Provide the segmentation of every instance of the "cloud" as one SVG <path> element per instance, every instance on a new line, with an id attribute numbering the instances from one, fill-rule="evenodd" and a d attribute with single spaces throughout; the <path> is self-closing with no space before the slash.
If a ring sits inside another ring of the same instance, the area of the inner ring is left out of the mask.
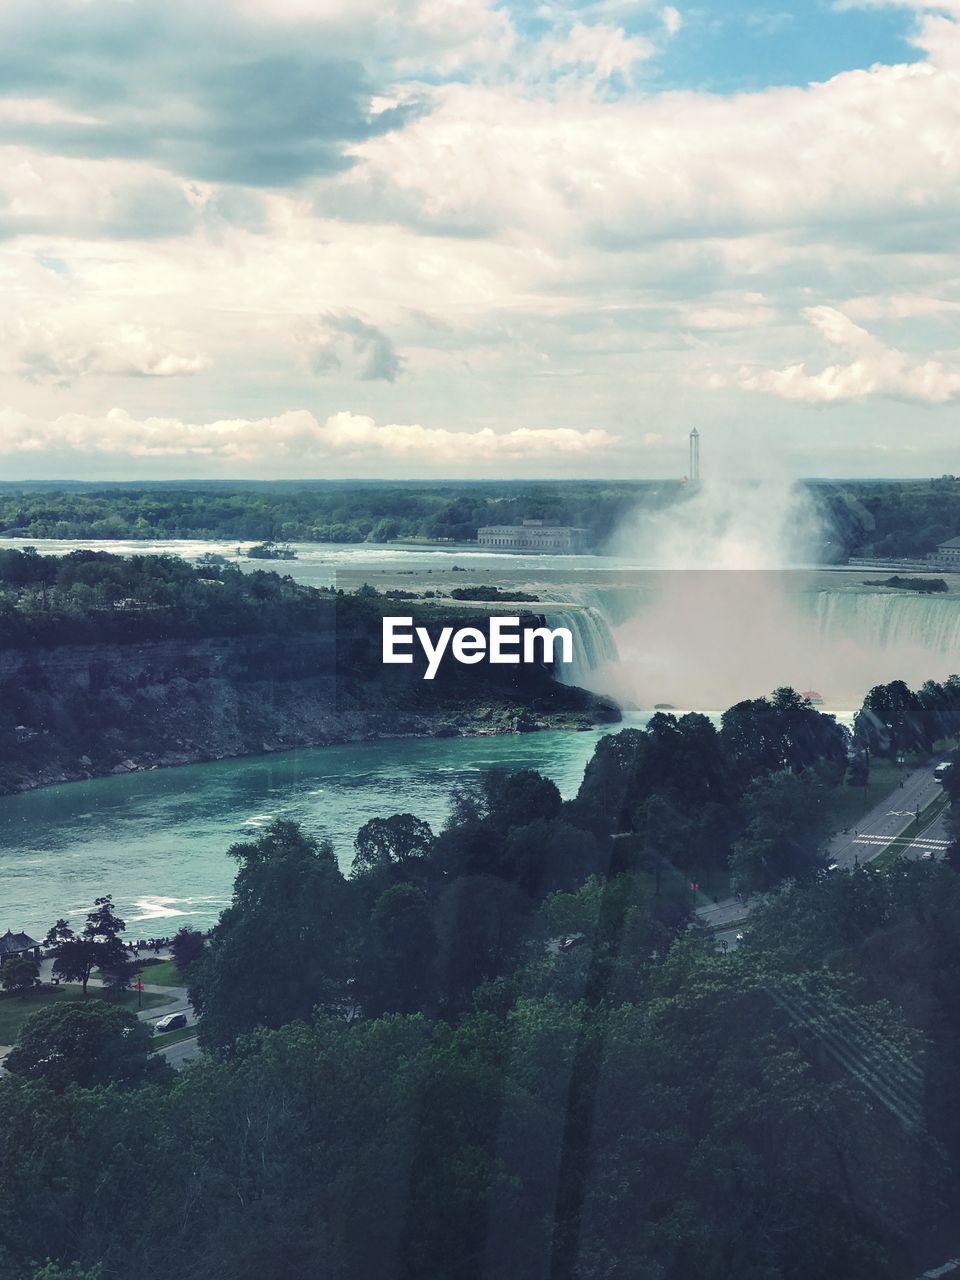
<path id="1" fill-rule="evenodd" d="M 210 367 L 211 360 L 202 354 L 181 352 L 161 341 L 139 326 L 124 324 L 92 341 L 90 337 L 66 331 L 54 321 L 31 322 L 21 319 L 8 325 L 4 338 L 4 351 L 7 364 L 11 361 L 18 376 L 28 382 L 69 386 L 74 379 L 96 374 L 141 377 L 172 377 L 195 374 Z"/>
<path id="2" fill-rule="evenodd" d="M 683 18 L 679 11 L 673 6 L 666 6 L 661 13 L 662 22 L 667 32 L 671 37 L 677 34 L 683 25 Z"/>
<path id="3" fill-rule="evenodd" d="M 693 329 L 712 331 L 731 331 L 752 328 L 768 324 L 776 315 L 771 308 L 763 306 L 737 307 L 716 307 L 695 307 L 686 310 L 683 316 L 684 323 Z"/>
<path id="4" fill-rule="evenodd" d="M 399 132 L 357 144 L 357 166 L 321 184 L 316 209 L 349 217 L 362 206 L 382 224 L 400 223 L 422 232 L 524 237 L 555 248 L 577 242 L 616 251 L 676 238 L 723 239 L 777 230 L 808 243 L 844 234 L 867 247 L 907 219 L 934 243 L 956 208 L 960 183 L 960 98 L 955 75 L 925 63 L 844 73 L 825 83 L 723 97 L 702 92 L 675 91 L 605 100 L 584 95 L 579 81 L 555 95 L 533 94 L 521 85 L 449 84 L 431 89 L 430 110 Z"/>
<path id="5" fill-rule="evenodd" d="M 44 104 L 45 109 L 7 110 L 0 115 L 0 144 L 14 144 L 57 155 L 98 159 L 148 160 L 169 171 L 197 179 L 262 187 L 295 185 L 314 175 L 335 172 L 349 166 L 349 147 L 401 124 L 413 108 L 399 106 L 378 111 L 372 105 L 375 86 L 358 60 L 338 55 L 335 31 L 270 29 L 238 18 L 235 6 L 216 0 L 205 6 L 177 0 L 164 4 L 73 3 L 69 0 L 49 0 L 41 9 L 27 0 L 6 0 L 0 7 L 0 83 L 8 100 Z"/>
<path id="6" fill-rule="evenodd" d="M 499 434 L 488 428 L 466 432 L 408 424 L 379 425 L 369 417 L 341 411 L 322 422 L 305 409 L 262 419 L 229 419 L 200 424 L 159 417 L 139 419 L 116 407 L 101 417 L 68 412 L 52 420 L 41 420 L 13 410 L 0 410 L 0 454 L 12 455 L 51 452 L 122 455 L 138 459 L 184 457 L 221 460 L 235 465 L 266 461 L 298 467 L 308 461 L 340 456 L 360 456 L 434 464 L 439 462 L 457 471 L 481 462 L 502 462 L 562 456 L 574 459 L 607 450 L 617 438 L 600 429 L 520 428 Z"/>
<path id="7" fill-rule="evenodd" d="M 361 381 L 383 380 L 394 383 L 401 369 L 401 361 L 389 337 L 380 329 L 349 312 L 323 314 L 314 325 L 301 330 L 300 341 L 306 352 L 307 365 L 313 373 L 320 375 L 344 369 L 345 360 Z"/>
<path id="8" fill-rule="evenodd" d="M 548 71 L 559 72 L 575 70 L 581 74 L 582 83 L 598 83 L 618 77 L 628 81 L 635 64 L 646 61 L 655 54 L 655 45 L 643 36 L 628 36 L 622 28 L 600 23 L 590 25 L 577 21 L 565 34 L 548 36 L 537 43 L 533 64 Z"/>
<path id="9" fill-rule="evenodd" d="M 745 390 L 768 392 L 783 399 L 822 404 L 862 400 L 878 395 L 930 404 L 943 404 L 960 397 L 960 366 L 951 369 L 938 360 L 914 361 L 900 350 L 885 345 L 842 313 L 826 305 L 806 309 L 805 316 L 828 343 L 842 348 L 854 357 L 849 364 L 834 364 L 815 374 L 808 373 L 804 363 L 758 374 L 748 369 L 741 370 L 737 384 Z"/>

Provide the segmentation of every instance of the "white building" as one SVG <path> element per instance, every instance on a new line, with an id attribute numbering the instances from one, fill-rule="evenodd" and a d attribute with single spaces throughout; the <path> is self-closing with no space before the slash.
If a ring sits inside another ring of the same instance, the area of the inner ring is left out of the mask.
<path id="1" fill-rule="evenodd" d="M 582 528 L 547 525 L 541 520 L 526 520 L 520 525 L 496 526 L 481 527 L 478 531 L 477 540 L 478 546 L 500 550 L 561 554 L 582 553 L 589 549 L 590 531 Z"/>
<path id="2" fill-rule="evenodd" d="M 932 566 L 937 568 L 960 571 L 960 537 L 955 537 L 938 545 L 936 551 L 928 553 L 927 559 Z"/>

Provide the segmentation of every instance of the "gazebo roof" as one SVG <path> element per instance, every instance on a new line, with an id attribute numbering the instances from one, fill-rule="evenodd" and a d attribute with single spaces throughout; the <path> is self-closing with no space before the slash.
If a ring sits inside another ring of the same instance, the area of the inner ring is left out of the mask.
<path id="1" fill-rule="evenodd" d="M 0 938 L 0 957 L 7 955 L 14 955 L 38 947 L 41 943 L 24 933 L 13 934 L 9 929 Z"/>

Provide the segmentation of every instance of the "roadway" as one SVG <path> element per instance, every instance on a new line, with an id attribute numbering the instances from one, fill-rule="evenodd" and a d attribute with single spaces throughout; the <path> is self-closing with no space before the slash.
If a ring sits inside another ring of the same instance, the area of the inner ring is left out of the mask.
<path id="1" fill-rule="evenodd" d="M 834 836 L 827 846 L 828 859 L 844 869 L 869 861 L 891 845 L 934 801 L 943 796 L 943 787 L 934 778 L 934 765 L 928 765 L 904 775 L 902 786 L 893 790 L 861 818 L 857 826 Z M 928 827 L 900 850 L 910 857 L 921 857 L 925 852 L 942 853 L 950 842 L 945 826 L 946 808 L 933 818 Z"/>
<path id="2" fill-rule="evenodd" d="M 900 855 L 917 860 L 929 860 L 943 856 L 951 841 L 947 825 L 949 808 L 947 804 L 932 814 L 925 826 L 910 838 L 902 835 L 937 799 L 944 798 L 943 786 L 934 779 L 935 765 L 931 764 L 904 774 L 902 785 L 893 789 L 860 819 L 857 826 L 837 833 L 826 846 L 827 859 L 841 868 L 850 868 L 870 861 L 894 844 Z M 729 898 L 699 907 L 696 913 L 699 920 L 713 930 L 717 944 L 729 950 L 735 949 L 751 910 L 759 899 Z"/>

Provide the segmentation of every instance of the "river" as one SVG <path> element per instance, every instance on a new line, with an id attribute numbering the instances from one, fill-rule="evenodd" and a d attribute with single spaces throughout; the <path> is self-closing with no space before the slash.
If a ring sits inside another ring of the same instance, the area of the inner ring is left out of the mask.
<path id="1" fill-rule="evenodd" d="M 809 570 L 797 573 L 651 573 L 630 559 L 509 555 L 450 548 L 301 545 L 296 560 L 264 565 L 236 555 L 236 544 L 194 542 L 134 543 L 37 541 L 38 550 L 63 553 L 80 544 L 123 553 L 166 551 L 194 560 L 211 549 L 228 555 L 245 569 L 274 568 L 313 585 L 375 586 L 442 590 L 472 582 L 534 590 L 551 621 L 575 627 L 577 662 L 564 678 L 613 695 L 624 707 L 643 708 L 662 701 L 714 710 L 785 684 L 822 691 L 827 707 L 848 722 L 871 684 L 900 677 L 914 685 L 960 670 L 960 580 L 951 577 L 950 593 L 926 598 L 906 591 L 877 590 L 860 569 Z M 399 741 L 326 748 L 73 783 L 0 800 L 0 927 L 42 934 L 57 915 L 80 919 L 96 895 L 112 893 L 133 934 L 169 933 L 185 922 L 206 927 L 214 921 L 228 896 L 234 869 L 224 850 L 276 816 L 292 818 L 332 840 L 342 864 L 348 867 L 356 830 L 370 817 L 410 810 L 438 825 L 447 814 L 451 785 L 490 766 L 535 767 L 556 781 L 565 795 L 574 794 L 600 730 L 590 733 L 547 732 L 525 737 Z M 24 546 L 20 541 L 0 539 L 0 546 Z"/>
<path id="2" fill-rule="evenodd" d="M 41 936 L 59 915 L 80 923 L 95 897 L 110 892 L 131 936 L 167 935 L 184 924 L 205 928 L 213 924 L 229 897 L 236 864 L 224 854 L 232 842 L 251 838 L 274 817 L 297 820 L 313 835 L 329 837 L 344 868 L 349 868 L 357 829 L 371 817 L 411 811 L 438 828 L 449 812 L 451 787 L 493 767 L 536 768 L 555 781 L 566 798 L 574 794 L 596 743 L 608 729 L 585 732 L 552 732 L 466 739 L 396 740 L 301 750 L 281 754 L 186 766 L 59 785 L 0 799 L 0 927 Z"/>

